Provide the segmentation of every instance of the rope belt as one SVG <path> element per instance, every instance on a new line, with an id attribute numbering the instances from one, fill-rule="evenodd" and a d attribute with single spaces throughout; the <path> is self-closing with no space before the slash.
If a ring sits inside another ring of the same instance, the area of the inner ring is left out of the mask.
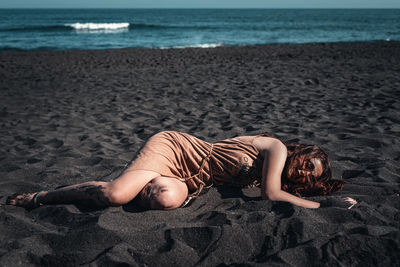
<path id="1" fill-rule="evenodd" d="M 208 188 L 212 187 L 214 183 L 214 179 L 212 171 L 211 160 L 211 158 L 213 150 L 213 145 L 212 143 L 209 152 L 206 157 L 203 158 L 201 164 L 197 173 L 196 174 L 189 177 L 181 178 L 177 178 L 181 181 L 186 183 L 187 181 L 192 180 L 193 180 L 200 185 L 199 186 L 195 193 L 190 194 L 181 207 L 183 207 L 187 205 L 190 201 L 198 196 L 204 187 Z M 205 182 L 203 181 L 202 176 L 200 177 L 202 171 L 206 163 L 210 158 L 209 164 L 210 176 L 211 180 L 211 184 L 207 186 Z"/>

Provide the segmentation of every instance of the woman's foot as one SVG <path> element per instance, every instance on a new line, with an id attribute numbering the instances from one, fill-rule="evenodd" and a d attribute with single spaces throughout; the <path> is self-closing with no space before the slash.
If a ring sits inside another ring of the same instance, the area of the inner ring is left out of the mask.
<path id="1" fill-rule="evenodd" d="M 7 198 L 6 204 L 11 205 L 23 207 L 27 209 L 33 209 L 38 207 L 39 206 L 37 202 L 34 200 L 36 200 L 35 197 L 38 193 L 24 193 L 22 194 L 15 194 Z"/>

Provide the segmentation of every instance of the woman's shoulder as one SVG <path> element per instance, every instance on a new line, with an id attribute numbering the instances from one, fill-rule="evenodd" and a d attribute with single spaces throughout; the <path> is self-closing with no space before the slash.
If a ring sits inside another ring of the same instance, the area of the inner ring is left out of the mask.
<path id="1" fill-rule="evenodd" d="M 276 138 L 268 135 L 259 135 L 255 136 L 245 136 L 245 138 L 249 143 L 251 140 L 251 143 L 258 151 L 269 150 L 273 149 L 286 150 L 286 147 L 283 142 Z"/>
<path id="2" fill-rule="evenodd" d="M 280 140 L 274 137 L 267 134 L 261 134 L 259 135 L 243 136 L 239 136 L 232 138 L 243 142 L 248 143 L 254 144 L 255 141 L 260 142 L 271 141 L 278 140 L 280 143 Z"/>
<path id="3" fill-rule="evenodd" d="M 245 143 L 253 144 L 254 139 L 258 137 L 259 136 L 238 136 L 231 139 L 235 140 L 240 141 L 240 142 Z"/>

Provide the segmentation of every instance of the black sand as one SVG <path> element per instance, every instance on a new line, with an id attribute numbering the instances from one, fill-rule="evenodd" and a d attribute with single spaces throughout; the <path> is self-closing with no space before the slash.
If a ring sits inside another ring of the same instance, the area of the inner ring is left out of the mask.
<path id="1" fill-rule="evenodd" d="M 0 58 L 0 266 L 70 266 L 74 265 L 113 266 L 126 264 L 134 266 L 223 266 L 228 265 L 275 266 L 400 266 L 400 260 L 400 111 L 400 42 L 358 43 L 237 47 L 209 49 L 78 51 L 58 52 L 1 52 Z M 327 150 L 331 158 L 335 177 L 343 179 L 348 183 L 342 192 L 326 197 L 315 197 L 317 201 L 326 200 L 326 207 L 314 210 L 297 207 L 290 204 L 260 200 L 257 190 L 240 190 L 213 188 L 199 198 L 189 207 L 168 212 L 158 211 L 135 212 L 129 207 L 84 212 L 72 205 L 44 206 L 29 212 L 21 208 L 4 205 L 6 197 L 16 192 L 30 192 L 91 180 L 109 181 L 117 176 L 149 136 L 161 130 L 175 130 L 187 132 L 209 141 L 213 141 L 239 135 L 252 135 L 266 132 L 287 141 L 319 144 Z M 349 196 L 360 202 L 351 209 L 340 199 Z"/>

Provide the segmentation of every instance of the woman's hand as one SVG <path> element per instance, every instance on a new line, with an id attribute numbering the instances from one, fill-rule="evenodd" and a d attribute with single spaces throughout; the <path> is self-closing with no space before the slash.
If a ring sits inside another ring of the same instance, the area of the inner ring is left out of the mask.
<path id="1" fill-rule="evenodd" d="M 355 206 L 358 202 L 354 199 L 349 197 L 344 198 L 345 201 L 351 204 L 352 205 L 347 208 L 350 209 Z"/>

